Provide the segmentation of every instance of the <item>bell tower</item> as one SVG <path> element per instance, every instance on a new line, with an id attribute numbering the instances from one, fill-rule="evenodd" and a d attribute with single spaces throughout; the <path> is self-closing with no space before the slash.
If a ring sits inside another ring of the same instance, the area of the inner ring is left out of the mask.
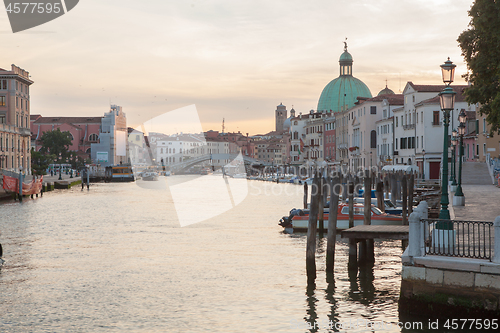
<path id="1" fill-rule="evenodd" d="M 278 104 L 276 111 L 275 112 L 275 121 L 276 131 L 283 131 L 283 126 L 284 122 L 287 118 L 287 113 L 286 106 L 284 106 L 281 102 L 279 106 Z"/>

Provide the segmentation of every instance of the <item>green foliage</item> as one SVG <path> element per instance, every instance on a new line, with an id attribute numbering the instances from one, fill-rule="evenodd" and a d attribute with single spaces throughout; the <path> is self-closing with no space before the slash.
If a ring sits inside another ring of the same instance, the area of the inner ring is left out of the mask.
<path id="1" fill-rule="evenodd" d="M 496 0 L 476 0 L 468 13 L 471 18 L 469 25 L 469 29 L 462 32 L 458 39 L 465 61 L 470 72 L 463 77 L 473 85 L 465 90 L 466 102 L 473 103 L 480 103 L 481 107 L 480 112 L 487 115 L 486 120 L 491 126 L 491 135 L 496 130 L 500 135 L 500 1 Z"/>
<path id="2" fill-rule="evenodd" d="M 33 148 L 31 151 L 31 165 L 33 172 L 37 175 L 42 175 L 46 174 L 46 170 L 50 164 L 54 161 L 55 157 L 55 155 L 48 154 L 44 154 L 36 151 Z"/>
<path id="3" fill-rule="evenodd" d="M 60 155 L 62 159 L 68 157 L 68 149 L 72 142 L 71 136 L 69 132 L 61 132 L 58 127 L 56 130 L 44 132 L 40 140 L 42 144 L 42 147 L 40 151 L 44 154 L 49 154 L 54 155 L 57 159 Z"/>

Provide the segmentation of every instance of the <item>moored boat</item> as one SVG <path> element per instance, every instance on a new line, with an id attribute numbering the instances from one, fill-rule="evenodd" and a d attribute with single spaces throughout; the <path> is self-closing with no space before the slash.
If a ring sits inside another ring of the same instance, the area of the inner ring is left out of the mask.
<path id="1" fill-rule="evenodd" d="M 292 210 L 289 217 L 284 217 L 281 219 L 279 224 L 285 228 L 293 228 L 293 230 L 307 230 L 309 222 L 309 210 L 293 209 Z M 402 225 L 402 216 L 392 215 L 383 212 L 372 204 L 371 209 L 371 225 Z M 337 229 L 349 229 L 349 205 L 345 203 L 341 203 L 338 205 L 337 216 Z M 360 204 L 354 204 L 354 226 L 361 225 L 364 223 L 364 205 Z M 328 228 L 328 224 L 329 212 L 326 210 L 323 217 L 325 230 Z M 319 227 L 319 219 L 318 221 L 318 229 Z"/>
<path id="2" fill-rule="evenodd" d="M 144 172 L 142 176 L 142 180 L 147 181 L 158 181 L 159 179 L 158 174 L 155 172 L 151 172 L 152 171 L 148 172 Z"/>

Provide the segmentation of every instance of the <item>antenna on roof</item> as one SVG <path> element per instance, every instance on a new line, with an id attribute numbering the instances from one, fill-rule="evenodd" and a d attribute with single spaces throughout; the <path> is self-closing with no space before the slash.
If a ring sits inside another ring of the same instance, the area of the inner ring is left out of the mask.
<path id="1" fill-rule="evenodd" d="M 224 134 L 225 128 L 224 122 L 225 120 L 223 117 L 222 126 L 222 134 Z"/>

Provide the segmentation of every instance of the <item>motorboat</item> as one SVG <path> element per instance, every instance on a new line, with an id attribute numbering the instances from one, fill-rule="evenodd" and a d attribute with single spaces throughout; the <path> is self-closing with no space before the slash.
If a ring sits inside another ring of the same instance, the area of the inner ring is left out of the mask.
<path id="1" fill-rule="evenodd" d="M 309 222 L 309 210 L 305 209 L 292 209 L 289 216 L 281 219 L 279 224 L 285 228 L 293 228 L 293 230 L 307 230 Z M 371 205 L 371 225 L 402 225 L 402 216 L 388 214 L 383 212 L 375 206 Z M 349 229 L 349 203 L 339 203 L 337 213 L 337 229 Z M 354 226 L 360 225 L 364 224 L 364 205 L 354 203 Z M 328 228 L 328 224 L 329 212 L 326 208 L 323 217 L 325 230 Z M 319 219 L 318 221 L 318 229 L 319 227 Z"/>
<path id="2" fill-rule="evenodd" d="M 143 172 L 142 176 L 142 180 L 147 181 L 158 181 L 159 179 L 158 174 L 155 172 L 149 171 L 147 172 Z"/>

